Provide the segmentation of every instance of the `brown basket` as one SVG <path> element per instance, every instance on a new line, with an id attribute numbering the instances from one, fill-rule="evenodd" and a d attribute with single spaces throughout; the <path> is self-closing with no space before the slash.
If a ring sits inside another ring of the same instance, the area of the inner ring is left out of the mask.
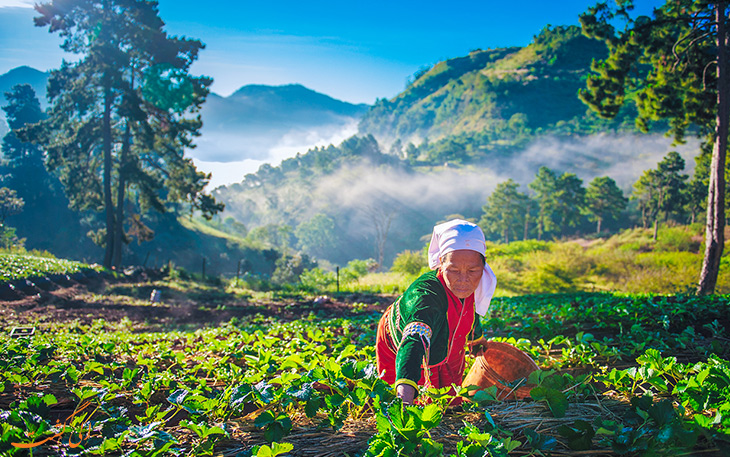
<path id="1" fill-rule="evenodd" d="M 535 386 L 527 384 L 528 375 L 539 368 L 529 355 L 509 344 L 500 342 L 486 342 L 484 353 L 477 358 L 462 384 L 464 386 L 477 386 L 483 389 L 493 386 L 497 386 L 497 396 L 498 400 L 529 398 L 531 389 Z"/>

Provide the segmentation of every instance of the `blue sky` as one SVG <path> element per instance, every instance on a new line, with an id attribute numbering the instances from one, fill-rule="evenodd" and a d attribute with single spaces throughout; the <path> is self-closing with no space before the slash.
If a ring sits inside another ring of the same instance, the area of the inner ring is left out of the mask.
<path id="1" fill-rule="evenodd" d="M 247 1 L 211 0 L 204 2 L 189 0 L 159 0 L 159 10 L 170 34 L 200 39 L 207 46 L 193 68 L 194 73 L 214 77 L 213 91 L 226 96 L 245 84 L 278 84 L 298 83 L 336 98 L 357 103 L 372 103 L 378 98 L 391 98 L 402 90 L 408 77 L 421 67 L 446 59 L 465 55 L 472 49 L 527 45 L 545 25 L 577 24 L 579 14 L 594 4 L 596 0 L 522 1 L 393 1 L 346 2 L 340 1 Z M 58 36 L 33 26 L 33 0 L 0 0 L 0 75 L 21 64 L 44 70 L 58 67 L 63 57 Z M 636 0 L 637 12 L 646 14 L 662 2 L 658 0 Z"/>

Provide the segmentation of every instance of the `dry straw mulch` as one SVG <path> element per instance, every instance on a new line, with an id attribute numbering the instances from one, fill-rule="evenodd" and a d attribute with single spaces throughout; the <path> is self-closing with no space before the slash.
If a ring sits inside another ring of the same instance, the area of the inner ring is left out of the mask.
<path id="1" fill-rule="evenodd" d="M 530 401 L 516 401 L 495 403 L 487 408 L 499 428 L 513 432 L 515 439 L 523 442 L 523 446 L 513 451 L 511 455 L 528 455 L 531 450 L 524 445 L 527 441 L 521 432 L 527 428 L 558 439 L 558 445 L 550 454 L 554 456 L 579 456 L 583 455 L 598 456 L 614 455 L 611 449 L 596 449 L 588 451 L 572 451 L 567 448 L 557 430 L 559 426 L 572 424 L 577 420 L 592 422 L 597 416 L 606 419 L 619 419 L 627 410 L 627 404 L 616 399 L 594 397 L 569 406 L 565 417 L 554 418 L 544 404 Z M 304 417 L 296 418 L 292 432 L 281 441 L 293 444 L 292 457 L 335 457 L 362 454 L 368 445 L 368 440 L 377 433 L 374 415 L 357 421 L 349 420 L 338 431 L 317 426 L 317 418 L 311 420 Z M 439 426 L 430 430 L 431 438 L 444 445 L 444 455 L 456 454 L 456 444 L 466 439 L 457 432 L 466 422 L 474 424 L 481 429 L 487 428 L 488 421 L 483 412 L 465 412 L 458 409 L 448 409 Z M 230 422 L 231 439 L 226 450 L 222 453 L 222 457 L 231 457 L 255 445 L 267 444 L 259 428 Z"/>

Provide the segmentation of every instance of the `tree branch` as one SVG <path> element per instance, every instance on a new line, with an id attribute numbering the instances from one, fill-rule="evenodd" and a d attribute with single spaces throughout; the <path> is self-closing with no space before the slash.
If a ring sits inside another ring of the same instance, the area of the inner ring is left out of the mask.
<path id="1" fill-rule="evenodd" d="M 703 70 L 702 80 L 703 84 L 703 90 L 706 90 L 706 75 L 707 71 L 712 64 L 716 64 L 719 62 L 716 60 L 714 60 L 707 63 Z"/>

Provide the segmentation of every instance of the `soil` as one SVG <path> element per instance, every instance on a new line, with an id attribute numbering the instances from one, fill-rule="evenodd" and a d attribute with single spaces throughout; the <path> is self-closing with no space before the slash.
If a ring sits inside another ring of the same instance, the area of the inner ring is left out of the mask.
<path id="1" fill-rule="evenodd" d="M 132 322 L 132 327 L 138 331 L 161 330 L 173 328 L 214 326 L 232 319 L 245 320 L 256 318 L 273 318 L 286 321 L 294 320 L 313 313 L 319 317 L 330 318 L 352 316 L 355 310 L 358 314 L 381 313 L 394 300 L 395 296 L 362 294 L 339 294 L 335 296 L 277 298 L 271 301 L 253 301 L 248 297 L 225 292 L 223 287 L 182 292 L 160 283 L 158 275 L 152 273 L 111 279 L 100 276 L 73 281 L 66 277 L 63 286 L 57 282 L 46 283 L 44 289 L 33 285 L 8 289 L 8 284 L 0 284 L 5 293 L 0 294 L 0 321 L 9 326 L 45 326 L 54 323 L 75 321 L 82 325 L 89 325 L 95 320 L 102 319 L 108 322 L 117 322 L 126 318 Z M 151 303 L 150 298 L 153 289 L 160 292 L 161 300 L 157 303 Z"/>

